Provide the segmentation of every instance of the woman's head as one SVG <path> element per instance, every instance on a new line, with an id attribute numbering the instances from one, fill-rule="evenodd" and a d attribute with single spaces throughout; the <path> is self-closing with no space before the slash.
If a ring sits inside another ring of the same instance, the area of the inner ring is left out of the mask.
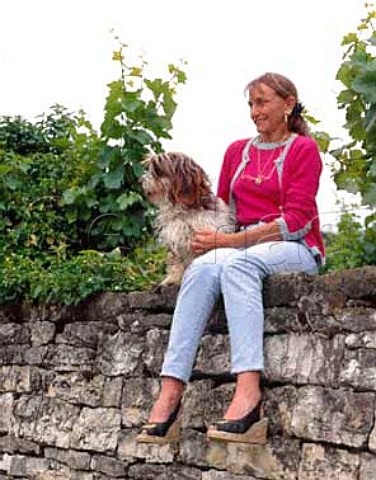
<path id="1" fill-rule="evenodd" d="M 302 114 L 303 107 L 298 100 L 298 95 L 297 90 L 293 82 L 286 77 L 280 74 L 267 72 L 248 83 L 245 89 L 249 97 L 249 102 L 251 109 L 251 116 L 256 125 L 259 133 L 268 135 L 276 130 L 283 130 L 284 127 L 287 132 L 294 132 L 304 136 L 309 135 L 309 128 L 301 114 Z"/>

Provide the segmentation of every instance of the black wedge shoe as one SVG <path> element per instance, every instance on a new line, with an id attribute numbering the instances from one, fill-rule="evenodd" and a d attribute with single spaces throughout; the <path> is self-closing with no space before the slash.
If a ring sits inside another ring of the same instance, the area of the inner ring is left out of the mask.
<path id="1" fill-rule="evenodd" d="M 214 425 L 209 427 L 207 435 L 209 439 L 213 439 L 222 441 L 237 442 L 250 443 L 265 444 L 267 441 L 267 432 L 268 418 L 262 418 L 262 400 L 256 406 L 256 407 L 243 417 L 235 420 L 221 420 Z"/>
<path id="2" fill-rule="evenodd" d="M 179 440 L 180 436 L 180 423 L 181 401 L 179 401 L 178 405 L 165 422 L 162 422 L 146 424 L 142 427 L 139 433 L 136 438 L 137 442 L 142 443 L 155 443 L 159 444 L 168 443 Z"/>

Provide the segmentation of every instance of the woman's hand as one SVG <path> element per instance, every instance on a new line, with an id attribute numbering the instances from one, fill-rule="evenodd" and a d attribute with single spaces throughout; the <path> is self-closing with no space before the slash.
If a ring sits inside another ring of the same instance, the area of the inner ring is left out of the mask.
<path id="1" fill-rule="evenodd" d="M 219 231 L 207 230 L 199 230 L 194 233 L 191 246 L 193 251 L 195 255 L 200 255 L 210 250 L 217 248 L 222 248 L 230 246 L 229 241 L 230 234 L 227 234 Z"/>

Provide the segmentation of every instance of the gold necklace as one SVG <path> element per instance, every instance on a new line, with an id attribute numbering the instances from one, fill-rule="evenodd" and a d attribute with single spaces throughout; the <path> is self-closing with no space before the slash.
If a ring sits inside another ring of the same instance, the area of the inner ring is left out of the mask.
<path id="1" fill-rule="evenodd" d="M 259 185 L 265 180 L 269 180 L 273 174 L 277 166 L 277 161 L 278 155 L 274 162 L 274 166 L 270 172 L 268 176 L 263 175 L 263 174 L 269 166 L 271 162 L 270 161 L 274 155 L 275 149 L 272 150 L 272 155 L 264 162 L 262 170 L 260 169 L 261 159 L 261 153 L 259 148 L 255 147 L 257 151 L 257 176 L 255 177 L 250 176 L 251 180 L 252 178 L 256 184 Z M 261 136 L 257 137 L 261 143 L 271 143 L 280 144 L 275 148 L 279 148 L 285 142 L 286 142 L 291 135 L 291 132 L 286 133 L 280 140 L 272 142 L 262 142 Z"/>
<path id="2" fill-rule="evenodd" d="M 270 179 L 273 174 L 275 170 L 277 165 L 274 161 L 274 166 L 266 177 L 264 173 L 270 165 L 272 160 L 275 153 L 275 149 L 272 150 L 272 155 L 263 163 L 263 167 L 261 170 L 261 153 L 259 148 L 255 147 L 257 152 L 257 173 L 255 177 L 248 174 L 248 178 L 254 180 L 255 184 L 260 185 L 263 181 L 268 180 Z"/>

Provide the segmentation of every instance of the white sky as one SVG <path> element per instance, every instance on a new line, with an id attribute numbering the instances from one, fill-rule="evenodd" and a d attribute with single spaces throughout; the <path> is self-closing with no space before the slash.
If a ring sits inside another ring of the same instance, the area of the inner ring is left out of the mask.
<path id="1" fill-rule="evenodd" d="M 119 73 L 111 59 L 113 50 L 118 47 L 109 30 L 114 29 L 122 41 L 129 44 L 136 51 L 143 51 L 151 67 L 165 78 L 168 63 L 178 63 L 181 57 L 189 63 L 185 69 L 189 80 L 177 93 L 178 109 L 174 119 L 173 141 L 163 143 L 166 149 L 184 151 L 198 161 L 208 172 L 215 188 L 224 152 L 229 142 L 255 134 L 243 92 L 246 82 L 266 71 L 275 71 L 286 75 L 297 85 L 301 100 L 314 116 L 323 121 L 319 127 L 331 134 L 345 138 L 342 112 L 336 109 L 336 95 L 342 86 L 334 80 L 343 52 L 340 42 L 345 34 L 354 30 L 365 13 L 364 0 L 266 0 L 259 2 L 248 0 L 187 0 L 9 0 L 2 2 L 0 13 L 0 64 L 1 68 L 0 115 L 21 115 L 31 120 L 57 102 L 74 111 L 85 109 L 88 119 L 99 129 L 103 116 L 103 108 L 109 82 L 118 78 Z M 335 187 L 330 178 L 330 166 L 325 166 L 318 199 L 323 225 L 334 223 Z"/>

